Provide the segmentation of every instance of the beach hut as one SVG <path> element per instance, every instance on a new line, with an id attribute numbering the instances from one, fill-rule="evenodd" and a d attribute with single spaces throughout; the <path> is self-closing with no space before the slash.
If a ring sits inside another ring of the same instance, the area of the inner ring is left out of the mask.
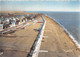
<path id="1" fill-rule="evenodd" d="M 3 24 L 0 24 L 0 31 L 3 30 Z"/>
<path id="2" fill-rule="evenodd" d="M 20 20 L 18 19 L 16 19 L 16 25 L 19 25 L 20 24 Z"/>
<path id="3" fill-rule="evenodd" d="M 15 26 L 15 21 L 13 20 L 12 19 L 10 27 Z"/>
<path id="4" fill-rule="evenodd" d="M 6 19 L 2 18 L 1 17 L 1 21 L 4 21 Z"/>
<path id="5" fill-rule="evenodd" d="M 5 18 L 5 21 L 9 23 L 9 19 L 7 18 Z"/>
<path id="6" fill-rule="evenodd" d="M 23 24 L 25 21 L 24 17 L 22 20 Z"/>
<path id="7" fill-rule="evenodd" d="M 22 16 L 24 15 L 20 16 L 20 23 L 23 23 L 24 21 L 24 16 Z"/>
<path id="8" fill-rule="evenodd" d="M 16 18 L 13 17 L 12 20 L 16 22 Z"/>
<path id="9" fill-rule="evenodd" d="M 34 18 L 31 19 L 34 20 Z"/>
<path id="10" fill-rule="evenodd" d="M 25 22 L 27 22 L 27 18 L 25 18 Z"/>
<path id="11" fill-rule="evenodd" d="M 9 16 L 9 20 L 12 20 L 11 16 L 10 18 Z"/>

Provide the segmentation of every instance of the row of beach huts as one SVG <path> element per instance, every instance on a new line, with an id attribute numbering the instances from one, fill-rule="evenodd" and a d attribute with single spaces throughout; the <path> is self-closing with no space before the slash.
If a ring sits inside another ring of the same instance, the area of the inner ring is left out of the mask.
<path id="1" fill-rule="evenodd" d="M 12 27 L 17 25 L 17 26 L 21 24 L 26 23 L 29 21 L 34 20 L 36 17 L 36 15 L 27 15 L 29 16 L 25 15 L 19 15 L 17 16 L 12 16 L 14 17 L 10 16 L 12 17 L 7 17 L 1 16 L 0 19 L 0 31 L 4 30 L 4 29 Z"/>

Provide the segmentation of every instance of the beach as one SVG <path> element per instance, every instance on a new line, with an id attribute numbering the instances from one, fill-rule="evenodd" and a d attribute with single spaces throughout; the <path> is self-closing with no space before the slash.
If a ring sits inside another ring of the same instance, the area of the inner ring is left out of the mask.
<path id="1" fill-rule="evenodd" d="M 80 51 L 76 46 L 74 43 L 73 41 L 72 43 L 72 41 L 68 34 L 60 27 L 58 23 L 57 23 L 52 19 L 50 17 L 43 15 L 45 16 L 43 16 L 46 21 L 46 25 L 44 33 L 44 36 L 47 36 L 43 38 L 40 50 L 42 50 L 44 51 L 39 53 L 39 57 L 79 57 L 80 55 Z"/>
<path id="2" fill-rule="evenodd" d="M 46 26 L 45 27 L 44 32 L 43 36 L 44 35 L 41 43 L 40 50 L 38 57 L 80 57 L 80 49 L 78 48 L 77 47 L 66 32 L 64 30 L 56 21 L 49 17 L 43 14 L 44 15 L 42 15 L 46 22 Z M 7 57 L 25 57 L 29 54 L 34 43 L 39 34 L 39 31 L 34 30 L 36 29 L 40 29 L 42 27 L 43 21 L 41 15 L 40 17 L 41 13 L 36 19 L 32 21 L 28 21 L 28 25 L 29 23 L 28 27 L 27 25 L 25 29 L 20 29 L 11 34 L 8 34 L 4 37 L 0 37 L 0 49 L 2 49 L 4 51 L 2 55 L 0 56 Z M 2 14 L 6 13 L 5 17 L 8 13 L 17 15 L 24 14 L 40 14 L 38 13 L 33 13 L 19 12 L 20 11 L 16 12 L 17 11 L 13 12 L 9 11 L 10 12 L 2 12 Z M 38 21 L 40 22 L 35 22 Z"/>
<path id="3" fill-rule="evenodd" d="M 0 57 L 80 57 L 80 0 L 1 0 L 0 3 Z"/>

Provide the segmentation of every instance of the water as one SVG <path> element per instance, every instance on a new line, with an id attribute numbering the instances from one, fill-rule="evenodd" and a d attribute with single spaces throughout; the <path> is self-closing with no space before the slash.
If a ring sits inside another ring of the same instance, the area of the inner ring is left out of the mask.
<path id="1" fill-rule="evenodd" d="M 55 19 L 55 21 L 62 25 L 66 30 L 67 28 L 68 34 L 69 32 L 71 36 L 72 35 L 74 37 L 74 41 L 75 39 L 78 43 L 79 45 L 80 43 L 80 16 L 79 18 L 80 12 L 47 12 L 44 14 L 46 14 L 54 19 Z"/>
<path id="2" fill-rule="evenodd" d="M 71 36 L 76 43 L 77 41 L 77 44 L 79 44 L 78 46 L 80 47 L 80 17 L 79 18 L 80 12 L 40 12 L 38 13 L 43 13 L 52 18 L 57 22 L 63 26 L 69 34 L 70 36 L 71 34 Z"/>

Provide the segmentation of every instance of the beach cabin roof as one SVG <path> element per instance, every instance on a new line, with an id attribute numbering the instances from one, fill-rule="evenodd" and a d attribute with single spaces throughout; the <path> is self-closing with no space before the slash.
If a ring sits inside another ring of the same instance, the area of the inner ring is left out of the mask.
<path id="1" fill-rule="evenodd" d="M 18 17 L 14 17 L 18 20 L 20 19 Z"/>
<path id="2" fill-rule="evenodd" d="M 0 32 L 3 28 L 3 24 L 0 24 Z"/>
<path id="3" fill-rule="evenodd" d="M 14 24 L 15 22 L 16 21 L 11 21 L 11 24 Z"/>
<path id="4" fill-rule="evenodd" d="M 9 18 L 5 18 L 5 21 L 9 22 Z"/>
<path id="5" fill-rule="evenodd" d="M 12 20 L 16 20 L 13 16 Z"/>
<path id="6" fill-rule="evenodd" d="M 22 17 L 26 17 L 23 15 L 19 16 Z"/>
<path id="7" fill-rule="evenodd" d="M 2 24 L 0 24 L 0 27 L 4 25 Z"/>
<path id="8" fill-rule="evenodd" d="M 9 20 L 13 19 L 11 18 L 10 16 Z"/>
<path id="9" fill-rule="evenodd" d="M 1 21 L 4 21 L 6 19 L 2 18 L 1 17 Z"/>
<path id="10" fill-rule="evenodd" d="M 4 18 L 3 22 L 4 21 L 6 21 L 10 19 L 8 18 Z"/>

